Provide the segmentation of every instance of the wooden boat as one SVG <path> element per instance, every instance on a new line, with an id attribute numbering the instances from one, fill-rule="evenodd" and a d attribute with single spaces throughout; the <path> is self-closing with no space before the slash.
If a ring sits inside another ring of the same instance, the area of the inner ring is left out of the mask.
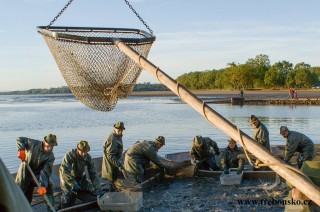
<path id="1" fill-rule="evenodd" d="M 254 170 L 254 168 L 249 164 L 247 160 L 246 161 L 243 178 L 246 180 L 254 180 L 258 179 L 265 180 L 275 180 L 276 176 L 276 172 L 272 170 L 268 171 L 260 171 Z M 203 170 L 198 170 L 195 172 L 193 171 L 195 166 L 190 163 L 190 167 L 185 167 L 184 173 L 176 173 L 179 177 L 179 174 L 184 177 L 200 176 L 207 177 L 213 177 L 217 179 L 219 178 L 222 172 L 221 171 Z M 179 152 L 181 153 L 166 154 L 165 159 L 179 163 L 185 163 L 191 159 L 189 152 Z M 283 159 L 286 146 L 282 145 L 271 146 L 271 150 L 273 154 L 282 159 Z M 315 144 L 316 150 L 316 156 L 313 160 L 320 160 L 320 144 Z M 296 160 L 299 153 L 295 153 L 290 161 L 292 164 L 296 164 Z M 221 153 L 216 159 L 219 163 L 221 159 Z M 242 147 L 239 148 L 242 149 Z M 220 150 L 223 151 L 223 149 Z"/>

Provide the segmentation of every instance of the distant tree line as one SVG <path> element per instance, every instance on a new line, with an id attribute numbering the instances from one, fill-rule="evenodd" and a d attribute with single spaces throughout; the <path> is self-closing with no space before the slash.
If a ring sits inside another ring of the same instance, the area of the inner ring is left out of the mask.
<path id="1" fill-rule="evenodd" d="M 21 95 L 40 94 L 64 94 L 71 93 L 71 92 L 68 86 L 62 86 L 57 88 L 43 89 L 32 89 L 21 91 L 14 91 L 4 92 L 0 92 L 0 95 Z M 161 84 L 142 83 L 140 84 L 136 84 L 133 90 L 134 91 L 164 91 L 169 89 L 165 87 L 165 86 Z"/>
<path id="2" fill-rule="evenodd" d="M 261 54 L 249 59 L 243 64 L 235 64 L 235 62 L 229 63 L 227 67 L 219 70 L 209 70 L 186 73 L 180 76 L 176 79 L 179 83 L 192 90 L 203 89 L 255 89 L 270 88 L 277 89 L 294 87 L 305 88 L 309 88 L 314 84 L 320 84 L 320 67 L 311 67 L 311 65 L 302 62 L 295 65 L 285 60 L 271 64 L 268 55 Z M 0 95 L 46 94 L 60 94 L 71 93 L 70 89 L 66 86 L 47 89 L 32 89 L 21 91 L 0 92 Z M 163 84 L 153 84 L 149 83 L 137 83 L 132 91 L 164 91 L 169 90 Z"/>
<path id="3" fill-rule="evenodd" d="M 152 84 L 148 82 L 147 83 L 143 83 L 137 84 L 135 85 L 133 91 L 165 91 L 170 90 L 167 87 L 161 84 Z"/>
<path id="4" fill-rule="evenodd" d="M 177 79 L 178 82 L 188 88 L 193 90 L 200 89 L 241 89 L 274 88 L 272 89 L 281 88 L 297 87 L 302 88 L 309 88 L 314 84 L 319 84 L 320 80 L 320 67 L 311 67 L 311 65 L 302 62 L 295 65 L 285 60 L 277 62 L 272 65 L 267 55 L 260 54 L 253 58 L 247 60 L 245 64 L 241 64 L 229 63 L 226 68 L 218 70 L 208 70 L 196 72 L 192 72 L 181 75 Z"/>
<path id="5" fill-rule="evenodd" d="M 71 92 L 68 86 L 62 86 L 57 88 L 43 89 L 40 88 L 36 89 L 32 89 L 21 91 L 16 91 L 0 92 L 0 95 L 22 95 L 39 94 L 62 94 L 71 93 Z"/>

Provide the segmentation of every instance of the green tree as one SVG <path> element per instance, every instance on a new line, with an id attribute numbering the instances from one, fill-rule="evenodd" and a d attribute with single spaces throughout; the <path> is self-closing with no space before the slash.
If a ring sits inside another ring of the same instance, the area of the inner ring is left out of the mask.
<path id="1" fill-rule="evenodd" d="M 311 87 L 312 82 L 311 67 L 310 65 L 303 62 L 296 64 L 294 68 L 295 72 L 296 72 L 295 77 L 295 82 L 297 86 L 302 87 Z"/>
<path id="2" fill-rule="evenodd" d="M 216 74 L 215 83 L 214 81 L 215 88 L 221 89 L 225 88 L 225 84 L 226 85 L 228 81 L 225 73 L 225 69 L 222 69 L 216 72 Z"/>
<path id="3" fill-rule="evenodd" d="M 272 68 L 274 68 L 278 72 L 280 76 L 279 75 L 280 79 L 278 80 L 280 80 L 279 85 L 281 86 L 285 86 L 285 82 L 288 74 L 292 69 L 293 68 L 293 64 L 287 61 L 283 61 L 285 60 L 277 62 L 273 66 L 272 64 Z"/>
<path id="4" fill-rule="evenodd" d="M 311 73 L 312 77 L 311 75 L 312 80 L 312 84 L 319 84 L 320 82 L 320 67 L 311 67 Z"/>
<path id="5" fill-rule="evenodd" d="M 285 82 L 285 86 L 288 88 L 293 87 L 296 85 L 295 78 L 296 73 L 295 72 L 292 68 L 292 71 L 291 69 L 287 75 Z"/>
<path id="6" fill-rule="evenodd" d="M 254 82 L 254 86 L 260 87 L 264 87 L 264 79 L 266 71 L 271 67 L 269 58 L 267 55 L 261 54 L 259 55 L 257 55 L 254 59 L 252 58 L 247 60 L 246 65 L 251 66 L 251 67 L 253 71 L 253 77 L 255 78 Z"/>
<path id="7" fill-rule="evenodd" d="M 275 67 L 271 67 L 266 73 L 265 75 L 264 82 L 267 87 L 273 87 L 274 90 L 277 86 L 281 85 L 280 84 L 280 80 L 281 82 L 280 78 L 281 80 L 280 74 Z"/>

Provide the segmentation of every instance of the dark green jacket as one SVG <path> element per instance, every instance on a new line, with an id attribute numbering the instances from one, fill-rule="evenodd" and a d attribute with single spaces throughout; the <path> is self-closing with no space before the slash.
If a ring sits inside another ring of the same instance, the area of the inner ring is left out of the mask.
<path id="1" fill-rule="evenodd" d="M 265 147 L 267 150 L 271 151 L 269 138 L 269 134 L 268 130 L 265 126 L 264 124 L 259 121 L 259 126 L 256 128 L 254 128 L 253 135 L 253 139 L 258 143 Z"/>
<path id="2" fill-rule="evenodd" d="M 232 150 L 228 147 L 227 146 L 222 154 L 221 163 L 222 168 L 236 168 L 243 169 L 244 167 L 244 161 L 243 159 L 239 159 L 236 157 L 240 154 L 244 154 L 243 153 L 237 146 Z"/>
<path id="3" fill-rule="evenodd" d="M 120 167 L 123 167 L 120 161 L 123 150 L 123 145 L 122 138 L 123 137 L 118 135 L 113 132 L 109 136 L 104 145 L 104 152 L 102 166 L 102 177 L 113 183 L 121 174 L 120 171 Z"/>
<path id="4" fill-rule="evenodd" d="M 139 141 L 129 148 L 127 152 L 126 153 L 124 163 L 124 167 L 127 173 L 132 174 L 139 177 L 139 179 L 143 179 L 144 173 L 144 166 L 145 168 L 150 161 L 151 161 L 159 167 L 164 169 L 164 165 L 161 161 L 161 160 L 157 154 L 158 150 L 154 141 L 147 141 L 143 140 L 145 141 Z"/>
<path id="5" fill-rule="evenodd" d="M 315 147 L 313 141 L 309 138 L 303 134 L 295 131 L 288 131 L 288 136 L 286 140 L 285 155 L 284 161 L 289 161 L 295 152 L 297 152 L 308 155 L 311 159 L 312 158 L 314 151 Z"/>
<path id="6" fill-rule="evenodd" d="M 208 137 L 204 137 L 203 139 L 204 141 L 202 142 L 204 142 L 202 147 L 196 147 L 194 143 L 193 142 L 192 147 L 190 153 L 191 159 L 193 163 L 196 163 L 196 160 L 199 161 L 206 159 L 210 157 L 214 156 L 214 154 L 218 155 L 220 154 L 219 149 L 216 142 L 212 140 L 212 139 Z M 214 151 L 214 152 L 211 151 L 211 147 Z"/>
<path id="7" fill-rule="evenodd" d="M 16 142 L 18 151 L 21 150 L 25 150 L 26 154 L 26 160 L 25 162 L 29 164 L 34 173 L 39 179 L 40 185 L 47 188 L 48 186 L 50 177 L 52 173 L 52 169 L 55 158 L 53 152 L 45 152 L 42 148 L 42 141 L 28 138 L 24 137 L 19 137 Z M 28 186 L 33 180 L 31 175 L 28 169 L 25 165 L 25 163 L 21 163 L 16 176 L 16 182 L 21 188 L 25 193 Z"/>
<path id="8" fill-rule="evenodd" d="M 64 156 L 61 165 L 59 169 L 60 179 L 60 183 L 61 189 L 69 193 L 72 188 L 73 191 L 75 187 L 79 187 L 83 190 L 88 190 L 94 193 L 98 194 L 100 187 L 100 182 L 93 162 L 91 156 L 87 153 L 84 158 L 83 158 L 77 154 L 77 149 L 72 149 Z M 88 172 L 91 183 L 90 184 L 86 176 L 85 167 L 87 167 Z"/>

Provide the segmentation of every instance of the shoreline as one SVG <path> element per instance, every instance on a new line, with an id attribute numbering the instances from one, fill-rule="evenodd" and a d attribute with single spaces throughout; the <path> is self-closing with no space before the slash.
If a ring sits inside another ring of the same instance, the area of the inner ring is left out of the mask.
<path id="1" fill-rule="evenodd" d="M 287 98 L 288 96 L 288 90 L 244 90 L 244 96 L 242 96 L 246 99 L 272 99 Z M 196 95 L 212 95 L 216 96 L 235 97 L 239 97 L 239 90 L 192 90 L 194 91 L 190 91 Z M 177 96 L 171 91 L 134 91 L 136 92 L 132 92 L 130 96 Z M 318 90 L 297 90 L 298 96 L 298 98 L 311 98 L 315 99 L 319 98 L 320 100 L 320 89 Z"/>

